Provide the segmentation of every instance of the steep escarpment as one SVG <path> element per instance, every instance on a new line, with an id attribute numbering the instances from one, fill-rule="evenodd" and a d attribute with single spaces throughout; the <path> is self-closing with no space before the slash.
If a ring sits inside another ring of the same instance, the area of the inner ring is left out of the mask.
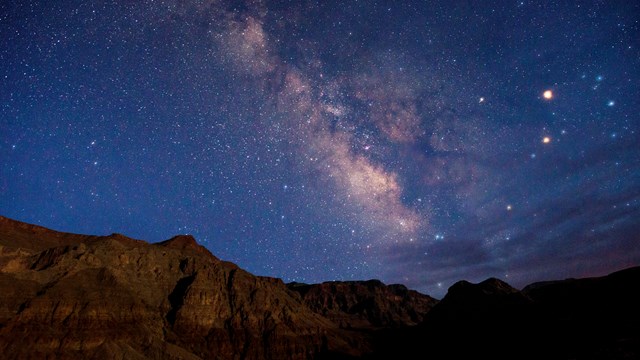
<path id="1" fill-rule="evenodd" d="M 180 236 L 159 244 L 151 244 L 116 234 L 100 237 L 63 234 L 2 218 L 0 224 L 0 283 L 3 289 L 0 297 L 0 351 L 11 358 L 112 358 L 117 357 L 136 358 L 305 359 L 325 354 L 338 353 L 357 355 L 368 350 L 357 334 L 344 335 L 332 322 L 308 309 L 297 294 L 290 291 L 281 280 L 255 276 L 228 262 L 220 261 L 188 236 Z"/>
<path id="2" fill-rule="evenodd" d="M 305 303 L 313 310 L 327 317 L 343 328 L 362 329 L 396 328 L 416 325 L 422 322 L 425 316 L 438 301 L 434 298 L 409 289 L 400 284 L 386 285 L 376 279 L 367 281 L 334 281 L 311 285 L 296 283 L 289 284 L 289 288 L 298 292 L 302 295 Z"/>

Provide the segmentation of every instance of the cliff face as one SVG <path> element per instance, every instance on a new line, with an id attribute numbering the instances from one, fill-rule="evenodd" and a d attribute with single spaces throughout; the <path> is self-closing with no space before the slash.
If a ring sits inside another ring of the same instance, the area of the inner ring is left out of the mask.
<path id="1" fill-rule="evenodd" d="M 396 328 L 416 325 L 422 322 L 425 316 L 438 301 L 430 296 L 407 289 L 404 285 L 396 284 L 388 286 L 377 280 L 368 281 L 349 281 L 345 282 L 337 281 L 311 285 L 294 283 L 289 284 L 289 288 L 298 292 L 302 295 L 304 301 L 312 310 L 325 316 L 343 328 L 360 329 Z"/>
<path id="2" fill-rule="evenodd" d="M 100 237 L 64 234 L 38 227 L 0 218 L 0 323 L 0 353 L 10 358 L 143 358 L 306 359 L 333 352 L 357 355 L 367 351 L 366 344 L 357 333 L 344 334 L 332 322 L 308 309 L 297 294 L 290 291 L 281 280 L 255 276 L 230 263 L 219 260 L 188 236 L 179 236 L 162 243 L 151 244 L 116 234 Z"/>

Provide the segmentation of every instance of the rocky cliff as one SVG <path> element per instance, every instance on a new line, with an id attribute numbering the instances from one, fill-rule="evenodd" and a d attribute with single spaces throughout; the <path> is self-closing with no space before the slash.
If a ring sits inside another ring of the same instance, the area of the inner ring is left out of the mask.
<path id="1" fill-rule="evenodd" d="M 416 325 L 422 322 L 425 316 L 438 301 L 434 298 L 409 289 L 400 284 L 386 285 L 376 279 L 367 281 L 334 281 L 311 285 L 296 283 L 289 284 L 289 288 L 298 292 L 302 295 L 304 302 L 314 311 L 330 319 L 342 328 L 359 329 L 395 328 Z"/>
<path id="2" fill-rule="evenodd" d="M 195 359 L 307 359 L 329 354 L 358 355 L 367 352 L 367 342 L 357 333 L 346 333 L 329 320 L 310 310 L 302 301 L 299 295 L 289 290 L 281 280 L 255 276 L 230 263 L 219 260 L 189 236 L 179 236 L 161 243 L 151 244 L 116 234 L 101 237 L 66 234 L 0 217 L 0 353 L 7 358 L 122 358 L 133 359 L 156 358 Z"/>

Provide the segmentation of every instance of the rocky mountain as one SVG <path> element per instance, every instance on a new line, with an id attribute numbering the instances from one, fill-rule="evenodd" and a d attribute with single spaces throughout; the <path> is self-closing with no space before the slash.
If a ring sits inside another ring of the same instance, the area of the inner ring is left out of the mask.
<path id="1" fill-rule="evenodd" d="M 0 353 L 10 358 L 86 358 L 265 359 L 305 359 L 361 356 L 371 351 L 371 336 L 361 328 L 414 325 L 421 321 L 436 300 L 399 285 L 387 286 L 378 281 L 311 285 L 286 285 L 279 279 L 255 276 L 230 263 L 217 258 L 190 236 L 178 236 L 163 242 L 152 244 L 117 234 L 106 236 L 91 236 L 63 233 L 0 217 Z M 336 305 L 325 307 L 313 300 L 313 294 L 323 294 Z"/>
<path id="2" fill-rule="evenodd" d="M 359 334 L 347 332 L 305 306 L 298 294 L 290 291 L 280 279 L 254 276 L 231 263 L 219 260 L 189 236 L 178 236 L 161 243 L 151 244 L 116 234 L 101 237 L 66 234 L 0 217 L 0 353 L 2 357 L 27 359 L 64 358 L 122 358 L 133 359 L 156 358 L 179 359 L 305 359 L 334 354 L 358 355 L 367 351 L 367 343 Z"/>
<path id="3" fill-rule="evenodd" d="M 489 279 L 477 284 L 461 281 L 453 285 L 441 302 L 400 285 L 386 285 L 376 280 L 314 284 L 284 283 L 279 279 L 255 276 L 230 263 L 217 258 L 188 235 L 177 236 L 163 242 L 152 244 L 121 235 L 93 236 L 63 233 L 0 217 L 0 359 L 311 359 L 424 359 L 466 358 L 631 359 L 640 357 L 640 267 L 630 268 L 604 277 L 535 283 L 519 290 L 498 279 Z"/>

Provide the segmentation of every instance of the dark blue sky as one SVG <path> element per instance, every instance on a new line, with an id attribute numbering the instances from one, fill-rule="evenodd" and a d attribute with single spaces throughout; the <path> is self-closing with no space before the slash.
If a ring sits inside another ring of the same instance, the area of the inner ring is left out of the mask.
<path id="1" fill-rule="evenodd" d="M 337 1 L 145 1 L 10 1 L 0 4 L 0 211 L 2 215 L 64 231 L 94 234 L 120 233 L 153 242 L 181 233 L 191 233 L 215 254 L 254 273 L 305 282 L 377 278 L 389 283 L 399 282 L 439 298 L 455 280 L 498 277 L 518 287 L 540 280 L 597 275 L 640 263 L 640 4 L 632 1 L 567 2 Z"/>

